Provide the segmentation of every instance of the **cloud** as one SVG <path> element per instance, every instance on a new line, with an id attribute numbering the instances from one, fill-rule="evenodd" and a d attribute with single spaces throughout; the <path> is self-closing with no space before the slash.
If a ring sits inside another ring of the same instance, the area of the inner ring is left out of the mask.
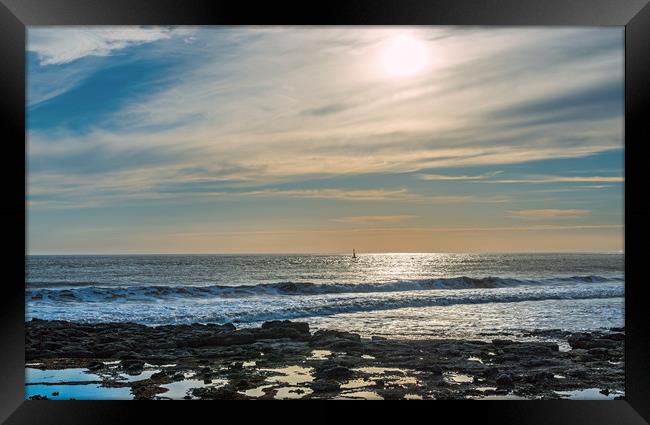
<path id="1" fill-rule="evenodd" d="M 582 209 L 529 209 L 531 210 L 508 211 L 508 216 L 513 218 L 532 219 L 570 219 L 581 218 L 591 215 L 590 211 Z"/>
<path id="2" fill-rule="evenodd" d="M 29 49 L 39 55 L 42 66 L 53 64 L 82 65 L 81 57 L 111 55 L 137 45 L 159 41 L 151 55 L 182 59 L 164 86 L 149 95 L 130 98 L 105 121 L 94 123 L 81 135 L 64 128 L 28 128 L 29 193 L 50 193 L 71 204 L 90 202 L 83 198 L 121 200 L 196 197 L 277 197 L 368 201 L 381 200 L 426 203 L 505 202 L 504 196 L 441 195 L 432 196 L 401 189 L 285 189 L 308 182 L 335 177 L 378 176 L 374 187 L 391 186 L 380 178 L 401 173 L 420 173 L 423 180 L 526 183 L 522 180 L 494 180 L 490 174 L 476 175 L 461 169 L 446 175 L 423 171 L 478 166 L 493 166 L 561 158 L 579 158 L 622 148 L 622 114 L 607 97 L 623 87 L 622 29 L 599 29 L 469 29 L 440 27 L 408 29 L 427 43 L 434 59 L 425 73 L 411 79 L 397 80 L 388 77 L 379 64 L 386 41 L 405 28 L 278 27 L 270 28 L 238 27 L 193 29 L 191 43 L 169 49 L 172 37 L 189 39 L 184 28 L 111 27 L 107 28 L 37 28 L 29 30 Z M 596 112 L 612 107 L 613 113 L 571 120 L 548 120 L 525 126 L 540 110 L 545 114 L 571 93 L 572 106 L 597 103 Z M 602 177 L 615 180 L 579 180 L 575 177 L 555 177 L 555 182 L 612 182 L 622 178 Z M 37 89 L 43 99 L 57 100 L 57 87 Z M 525 105 L 526 114 L 503 114 Z"/>
<path id="3" fill-rule="evenodd" d="M 557 123 L 563 121 L 569 121 L 574 122 L 584 120 L 590 121 L 620 116 L 623 108 L 623 93 L 620 81 L 613 80 L 606 83 L 599 83 L 584 87 L 579 87 L 562 94 L 527 101 L 507 107 L 495 113 L 493 117 L 508 120 L 517 120 L 522 125 L 530 126 L 545 123 Z"/>
<path id="4" fill-rule="evenodd" d="M 592 191 L 596 190 L 605 189 L 612 187 L 611 185 L 579 185 L 577 186 L 554 188 L 540 189 L 534 190 L 534 192 L 541 193 L 572 193 L 584 191 Z"/>
<path id="5" fill-rule="evenodd" d="M 107 56 L 119 50 L 134 46 L 166 39 L 178 35 L 188 35 L 189 29 L 183 28 L 147 27 L 132 27 L 114 27 L 66 28 L 50 27 L 29 29 L 27 47 L 28 51 L 36 53 L 41 65 L 59 65 L 69 63 L 88 56 Z"/>
<path id="6" fill-rule="evenodd" d="M 499 174 L 503 171 L 495 171 L 495 172 L 478 175 L 465 175 L 453 176 L 449 175 L 427 174 L 421 174 L 418 176 L 421 180 L 430 181 L 453 181 L 484 180 Z"/>
<path id="7" fill-rule="evenodd" d="M 371 225 L 391 223 L 396 223 L 410 220 L 415 218 L 418 216 L 408 215 L 374 215 L 372 216 L 350 216 L 337 218 L 330 220 L 336 222 L 350 224 Z"/>
<path id="8" fill-rule="evenodd" d="M 110 205 L 115 206 L 124 203 L 154 201 L 176 201 L 180 199 L 191 199 L 195 201 L 258 199 L 300 199 L 329 200 L 345 202 L 399 202 L 403 203 L 437 205 L 466 204 L 490 204 L 508 202 L 509 198 L 500 196 L 444 195 L 425 195 L 405 189 L 347 189 L 333 188 L 311 189 L 259 189 L 247 190 L 243 189 L 205 188 L 200 187 L 194 190 L 187 187 L 187 183 L 174 190 L 156 189 L 156 181 L 150 181 L 145 173 L 131 173 L 129 179 L 109 182 L 92 178 L 82 185 L 74 183 L 74 180 L 49 176 L 44 181 L 38 180 L 33 183 L 28 190 L 28 206 L 36 208 L 47 209 L 94 208 Z"/>
<path id="9" fill-rule="evenodd" d="M 228 194 L 240 197 L 267 197 L 290 198 L 317 199 L 328 199 L 346 201 L 396 201 L 420 203 L 435 204 L 454 204 L 477 203 L 497 203 L 506 202 L 508 198 L 491 196 L 449 195 L 425 195 L 414 192 L 407 189 L 395 189 L 391 190 L 381 189 L 345 189 L 328 188 L 324 189 L 296 189 L 290 190 L 268 189 L 257 191 L 245 191 Z"/>
<path id="10" fill-rule="evenodd" d="M 303 114 L 307 115 L 320 116 L 328 115 L 333 114 L 344 111 L 350 107 L 343 103 L 331 104 L 314 108 L 308 109 L 303 111 Z"/>
<path id="11" fill-rule="evenodd" d="M 623 228 L 622 224 L 569 225 L 561 225 L 544 224 L 532 226 L 511 226 L 487 227 L 366 227 L 347 229 L 292 229 L 270 230 L 236 230 L 201 232 L 185 232 L 173 233 L 169 236 L 179 237 L 212 238 L 223 236 L 254 235 L 279 235 L 296 234 L 300 235 L 309 234 L 347 234 L 351 232 L 364 234 L 366 233 L 377 234 L 382 232 L 389 233 L 396 233 L 402 236 L 405 232 L 428 233 L 461 233 L 524 232 L 560 231 L 577 230 L 606 230 L 610 229 L 619 230 Z"/>
<path id="12" fill-rule="evenodd" d="M 537 184 L 554 183 L 607 183 L 624 182 L 624 177 L 614 176 L 538 176 L 536 177 L 521 179 L 513 179 L 493 180 L 488 183 L 499 183 L 510 184 L 529 183 Z M 593 186 L 585 186 L 583 187 L 596 188 L 602 188 L 607 186 L 598 185 Z"/>
<path id="13" fill-rule="evenodd" d="M 323 189 L 291 189 L 287 190 L 273 189 L 268 189 L 256 191 L 248 191 L 238 192 L 232 195 L 240 197 L 266 197 L 289 198 L 318 199 L 325 199 L 351 201 L 375 201 L 415 199 L 421 199 L 418 195 L 411 192 L 405 189 L 392 190 L 378 189 L 362 189 L 354 190 L 329 188 Z"/>

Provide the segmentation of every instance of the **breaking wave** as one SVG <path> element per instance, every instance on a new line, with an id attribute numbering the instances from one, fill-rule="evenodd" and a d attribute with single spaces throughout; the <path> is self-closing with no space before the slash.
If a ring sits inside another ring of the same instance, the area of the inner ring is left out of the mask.
<path id="1" fill-rule="evenodd" d="M 361 283 L 357 284 L 343 283 L 281 282 L 234 286 L 221 285 L 199 286 L 119 286 L 115 287 L 99 286 L 44 288 L 44 284 L 32 285 L 26 292 L 26 299 L 33 301 L 38 300 L 60 302 L 154 301 L 168 299 L 197 298 L 238 298 L 260 296 L 303 296 L 333 294 L 378 293 L 433 290 L 498 288 L 524 286 L 577 285 L 595 283 L 624 282 L 624 278 L 595 276 L 558 277 L 533 280 L 495 277 L 474 278 L 463 276 L 459 277 L 412 280 L 404 280 L 382 283 Z"/>

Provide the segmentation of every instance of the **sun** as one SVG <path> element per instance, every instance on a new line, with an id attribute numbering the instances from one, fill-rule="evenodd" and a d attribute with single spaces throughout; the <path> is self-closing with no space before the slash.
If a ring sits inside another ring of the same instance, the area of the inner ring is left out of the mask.
<path id="1" fill-rule="evenodd" d="M 408 35 L 399 35 L 390 39 L 383 51 L 382 60 L 382 64 L 385 72 L 391 76 L 402 77 L 413 76 L 423 71 L 427 66 L 429 59 L 429 53 L 427 48 L 424 43 L 415 37 Z"/>

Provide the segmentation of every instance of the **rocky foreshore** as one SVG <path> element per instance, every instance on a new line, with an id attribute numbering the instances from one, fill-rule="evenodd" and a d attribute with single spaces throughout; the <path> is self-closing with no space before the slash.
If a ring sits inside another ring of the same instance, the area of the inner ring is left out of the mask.
<path id="1" fill-rule="evenodd" d="M 265 322 L 261 327 L 236 329 L 233 325 L 198 324 L 151 327 L 132 323 L 87 324 L 61 321 L 32 320 L 26 323 L 26 361 L 29 369 L 54 370 L 85 368 L 83 379 L 57 381 L 56 385 L 92 385 L 107 389 L 124 388 L 135 399 L 177 398 L 198 399 L 332 398 L 353 399 L 436 399 L 565 398 L 588 390 L 587 396 L 621 398 L 624 390 L 624 329 L 582 333 L 571 333 L 558 330 L 532 332 L 528 335 L 537 341 L 517 341 L 506 339 L 479 341 L 441 339 L 410 340 L 361 337 L 357 334 L 332 330 L 319 330 L 312 333 L 307 323 L 284 321 Z M 40 393 L 32 393 L 30 399 L 59 398 L 59 391 L 46 391 L 53 381 L 41 382 L 37 379 L 28 381 L 29 385 L 38 385 Z M 567 342 L 570 349 L 561 349 L 557 343 L 550 340 Z"/>

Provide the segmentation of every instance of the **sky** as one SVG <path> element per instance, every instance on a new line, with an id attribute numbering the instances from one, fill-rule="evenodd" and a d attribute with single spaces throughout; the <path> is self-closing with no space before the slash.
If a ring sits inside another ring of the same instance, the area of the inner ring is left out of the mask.
<path id="1" fill-rule="evenodd" d="M 519 252 L 622 251 L 623 243 L 624 146 L 623 141 L 623 27 L 137 27 L 29 27 L 27 47 L 27 241 L 29 254 L 168 253 L 253 253 L 364 252 Z"/>

